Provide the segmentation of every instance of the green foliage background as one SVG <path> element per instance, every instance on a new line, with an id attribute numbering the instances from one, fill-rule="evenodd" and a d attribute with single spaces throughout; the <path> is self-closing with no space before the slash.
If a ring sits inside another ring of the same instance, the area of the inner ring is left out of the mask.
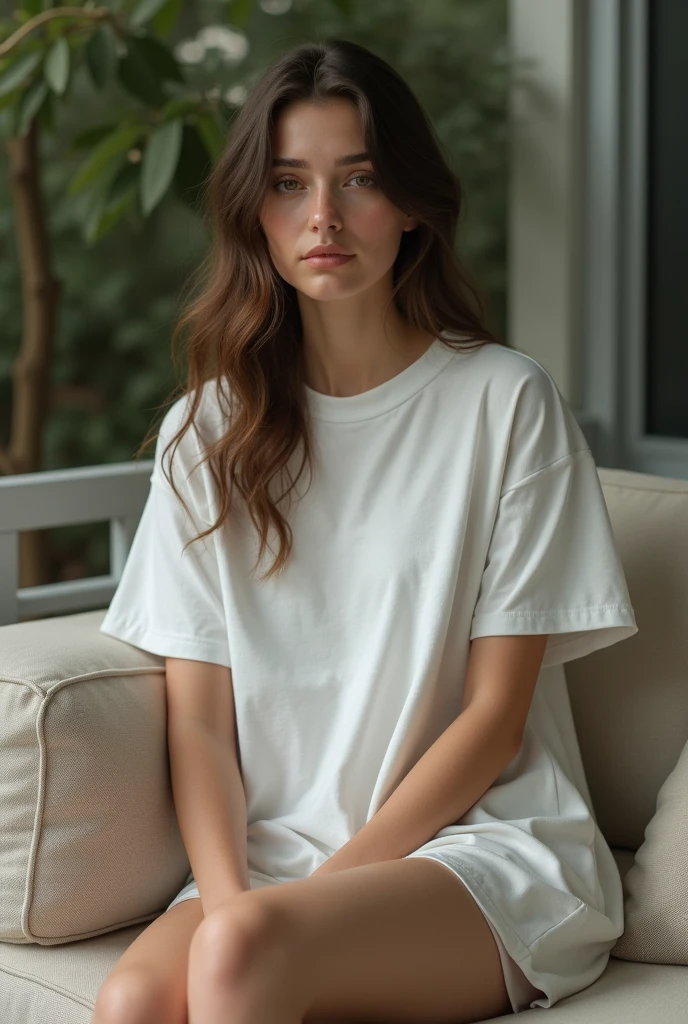
<path id="1" fill-rule="evenodd" d="M 42 183 L 49 224 L 53 268 L 63 287 L 58 315 L 53 376 L 54 395 L 45 437 L 42 469 L 90 465 L 129 460 L 175 382 L 170 355 L 170 331 L 180 308 L 181 291 L 204 253 L 208 238 L 189 196 L 171 188 L 147 218 L 128 216 L 91 247 L 84 242 L 79 197 L 68 196 L 68 186 L 85 154 L 74 150 L 74 140 L 87 129 L 104 123 L 117 124 L 137 103 L 114 81 L 98 94 L 82 67 L 71 79 L 66 97 L 54 106 L 54 131 L 41 133 Z M 339 35 L 373 49 L 403 75 L 429 114 L 465 189 L 465 206 L 457 247 L 467 266 L 485 290 L 496 327 L 506 340 L 506 231 L 508 92 L 513 73 L 507 57 L 507 0 L 198 0 L 194 3 L 168 0 L 168 13 L 179 15 L 161 35 L 172 49 L 212 25 L 228 26 L 248 39 L 248 52 L 241 60 L 228 60 L 219 49 L 207 48 L 202 62 L 186 66 L 188 81 L 201 90 L 216 88 L 239 97 L 271 60 L 288 47 L 307 40 Z M 6 159 L 0 183 L 0 443 L 7 443 L 12 401 L 12 367 L 21 339 L 23 307 Z M 55 530 L 53 579 L 108 572 L 108 531 L 105 523 Z M 27 0 L 0 7 L 4 39 L 8 35 L 7 20 L 14 8 L 43 9 L 54 5 Z"/>

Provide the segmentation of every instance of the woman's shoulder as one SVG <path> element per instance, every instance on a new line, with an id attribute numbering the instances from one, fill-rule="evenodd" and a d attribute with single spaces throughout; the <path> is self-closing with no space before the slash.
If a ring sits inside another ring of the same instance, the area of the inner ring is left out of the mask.
<path id="1" fill-rule="evenodd" d="M 534 357 L 516 348 L 499 342 L 485 341 L 479 346 L 465 348 L 465 354 L 471 357 L 469 362 L 477 372 L 486 374 L 488 379 L 503 383 L 509 387 L 530 382 L 533 389 L 538 387 L 548 390 L 555 384 L 553 377 L 543 364 Z M 465 361 L 456 367 L 459 372 L 465 372 Z"/>
<path id="2" fill-rule="evenodd" d="M 470 366 L 471 380 L 463 382 L 484 414 L 487 427 L 485 435 L 495 449 L 505 453 L 503 487 L 507 488 L 528 475 L 560 459 L 590 448 L 567 400 L 562 394 L 550 371 L 537 359 L 517 349 L 491 341 L 475 351 L 475 358 L 456 369 L 459 376 Z"/>
<path id="3" fill-rule="evenodd" d="M 565 401 L 551 373 L 535 358 L 517 349 L 498 342 L 488 341 L 479 346 L 460 348 L 461 357 L 450 360 L 449 375 L 454 378 L 450 386 L 450 393 L 456 387 L 469 394 L 478 405 L 483 405 L 491 423 L 514 428 L 524 416 L 538 418 L 543 415 L 548 419 L 559 414 Z"/>

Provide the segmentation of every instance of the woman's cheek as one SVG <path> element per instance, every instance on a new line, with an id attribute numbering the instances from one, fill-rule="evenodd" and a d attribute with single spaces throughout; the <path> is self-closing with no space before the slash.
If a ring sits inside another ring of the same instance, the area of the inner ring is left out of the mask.
<path id="1" fill-rule="evenodd" d="M 399 230 L 395 216 L 389 208 L 371 205 L 367 209 L 358 211 L 357 222 L 360 223 L 360 230 L 356 230 L 360 237 L 368 238 L 384 245 L 385 238 L 391 239 L 397 235 Z"/>

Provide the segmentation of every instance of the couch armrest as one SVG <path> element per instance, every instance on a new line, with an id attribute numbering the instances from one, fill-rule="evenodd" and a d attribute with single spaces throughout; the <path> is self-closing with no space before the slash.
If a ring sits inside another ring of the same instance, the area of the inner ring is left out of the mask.
<path id="1" fill-rule="evenodd" d="M 98 632 L 106 610 L 101 610 L 0 626 L 0 836 L 0 941 L 49 945 L 74 941 L 153 919 L 163 912 L 187 879 L 190 867 L 177 822 L 169 775 L 164 659 Z"/>

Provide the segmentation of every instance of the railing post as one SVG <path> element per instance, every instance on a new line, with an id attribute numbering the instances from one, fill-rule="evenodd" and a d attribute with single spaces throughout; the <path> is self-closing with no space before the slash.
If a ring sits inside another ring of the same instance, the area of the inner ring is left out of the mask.
<path id="1" fill-rule="evenodd" d="M 19 533 L 0 533 L 0 625 L 18 621 L 19 545 Z"/>
<path id="2" fill-rule="evenodd" d="M 120 579 L 140 518 L 140 513 L 136 515 L 130 515 L 114 517 L 110 520 L 110 573 L 116 580 Z"/>

